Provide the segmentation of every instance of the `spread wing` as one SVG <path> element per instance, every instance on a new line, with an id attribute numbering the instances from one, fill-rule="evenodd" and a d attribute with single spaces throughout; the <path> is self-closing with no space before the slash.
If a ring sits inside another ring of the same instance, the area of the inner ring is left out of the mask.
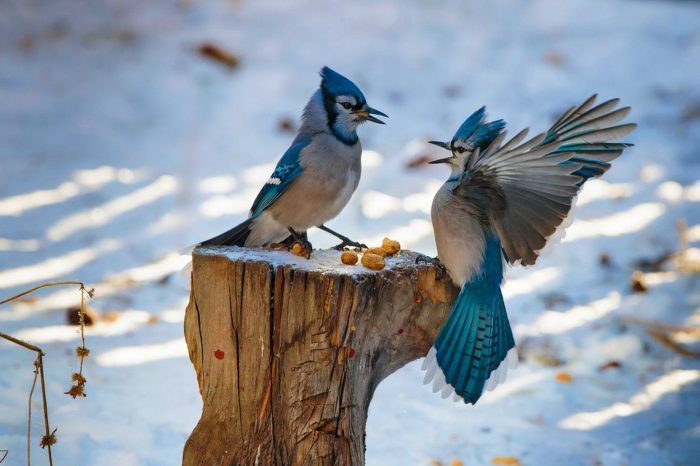
<path id="1" fill-rule="evenodd" d="M 257 196 L 249 212 L 249 216 L 257 215 L 261 213 L 274 203 L 287 188 L 299 175 L 303 171 L 299 160 L 301 152 L 310 144 L 312 138 L 298 138 L 294 142 L 281 158 L 273 172 Z"/>
<path id="2" fill-rule="evenodd" d="M 455 194 L 477 203 L 489 223 L 499 237 L 505 258 L 511 264 L 519 261 L 525 265 L 534 264 L 540 251 L 570 212 L 574 198 L 583 183 L 591 177 L 602 175 L 609 167 L 609 162 L 620 155 L 626 145 L 607 142 L 627 135 L 636 128 L 636 124 L 612 125 L 628 114 L 629 108 L 611 111 L 617 105 L 617 98 L 592 108 L 595 99 L 594 95 L 578 107 L 567 110 L 548 131 L 524 142 L 529 130 L 523 130 L 504 144 L 505 133 L 500 134 L 484 151 L 477 151 L 470 157 L 464 175 L 454 190 Z"/>

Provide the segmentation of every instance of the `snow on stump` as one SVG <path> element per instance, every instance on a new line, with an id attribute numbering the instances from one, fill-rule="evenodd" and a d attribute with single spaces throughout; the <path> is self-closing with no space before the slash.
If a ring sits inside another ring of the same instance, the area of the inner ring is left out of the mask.
<path id="1" fill-rule="evenodd" d="M 359 265 L 342 265 L 338 250 L 316 250 L 308 260 L 287 253 L 257 249 L 199 247 L 194 251 L 191 295 L 185 317 L 185 337 L 203 400 L 202 417 L 184 446 L 183 465 L 364 465 L 365 427 L 371 397 L 380 381 L 406 364 L 426 354 L 445 319 L 459 291 L 433 265 L 415 264 L 416 254 L 405 250 L 387 259 L 386 268 L 376 272 Z"/>

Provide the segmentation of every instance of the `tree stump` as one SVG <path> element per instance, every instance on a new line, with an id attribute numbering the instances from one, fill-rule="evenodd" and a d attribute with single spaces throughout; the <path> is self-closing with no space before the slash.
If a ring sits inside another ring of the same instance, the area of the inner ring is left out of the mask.
<path id="1" fill-rule="evenodd" d="M 203 415 L 184 446 L 183 465 L 364 465 L 365 427 L 370 401 L 378 384 L 397 369 L 427 353 L 459 291 L 433 265 L 415 264 L 416 254 L 405 250 L 388 259 L 386 268 L 376 272 L 359 265 L 341 265 L 339 251 L 316 250 L 309 261 L 289 253 L 256 249 L 199 247 L 194 251 L 191 294 L 185 317 L 185 337 L 203 400 Z"/>

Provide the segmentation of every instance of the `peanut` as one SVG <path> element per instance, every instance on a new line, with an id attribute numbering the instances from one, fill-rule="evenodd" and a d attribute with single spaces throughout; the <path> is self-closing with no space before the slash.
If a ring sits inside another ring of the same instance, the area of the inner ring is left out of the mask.
<path id="1" fill-rule="evenodd" d="M 385 266 L 385 261 L 383 256 L 376 254 L 366 253 L 362 255 L 361 264 L 370 269 L 375 270 L 382 270 Z"/>

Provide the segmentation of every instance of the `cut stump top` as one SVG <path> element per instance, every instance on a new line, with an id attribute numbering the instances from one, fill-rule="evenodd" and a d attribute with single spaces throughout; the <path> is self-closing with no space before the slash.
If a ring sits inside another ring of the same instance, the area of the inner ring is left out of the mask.
<path id="1" fill-rule="evenodd" d="M 392 256 L 385 256 L 385 269 L 375 271 L 364 266 L 359 262 L 354 265 L 343 264 L 340 259 L 342 252 L 332 249 L 314 249 L 309 259 L 298 256 L 290 252 L 263 248 L 247 248 L 232 246 L 200 247 L 196 248 L 193 254 L 203 256 L 214 256 L 225 257 L 232 261 L 256 262 L 269 264 L 273 266 L 289 266 L 294 269 L 310 272 L 319 272 L 325 274 L 348 275 L 370 275 L 400 269 L 428 267 L 427 265 L 415 262 L 420 254 L 407 250 L 402 250 Z"/>

